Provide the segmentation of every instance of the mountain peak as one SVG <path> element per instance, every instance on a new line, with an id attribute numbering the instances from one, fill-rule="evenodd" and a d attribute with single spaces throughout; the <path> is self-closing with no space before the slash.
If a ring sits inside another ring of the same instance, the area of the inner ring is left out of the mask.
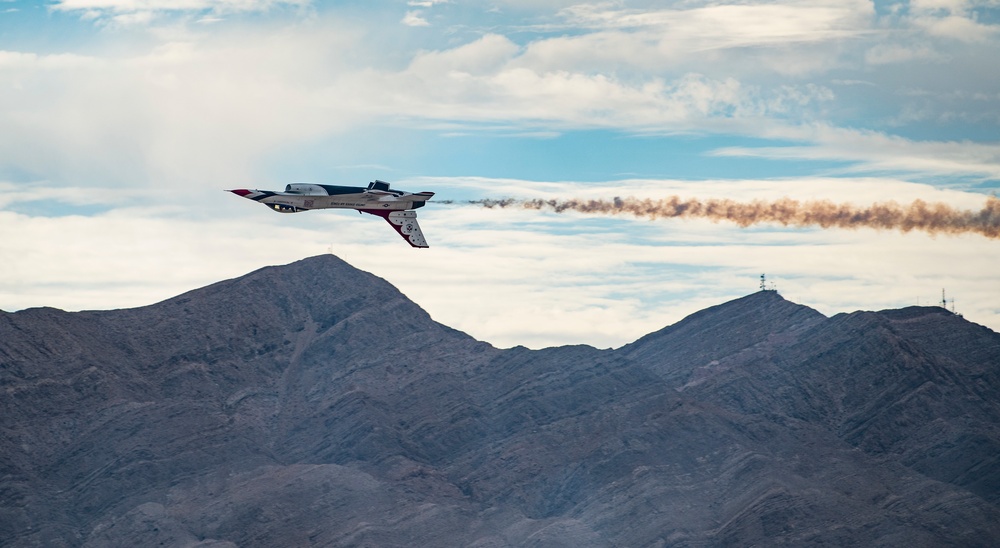
<path id="1" fill-rule="evenodd" d="M 336 256 L 325 254 L 304 259 L 285 265 L 264 267 L 237 278 L 221 281 L 146 307 L 117 311 L 125 319 L 157 310 L 161 316 L 173 318 L 184 317 L 223 321 L 230 317 L 246 324 L 250 321 L 292 323 L 313 322 L 323 329 L 359 312 L 403 308 L 407 316 L 418 323 L 431 322 L 429 315 L 385 280 L 356 268 Z"/>
<path id="2" fill-rule="evenodd" d="M 653 368 L 663 375 L 672 370 L 686 370 L 737 352 L 766 340 L 772 336 L 805 328 L 825 319 L 823 315 L 811 308 L 786 300 L 777 291 L 763 290 L 696 312 L 677 323 L 645 336 L 619 350 L 627 357 L 647 363 L 658 364 Z"/>

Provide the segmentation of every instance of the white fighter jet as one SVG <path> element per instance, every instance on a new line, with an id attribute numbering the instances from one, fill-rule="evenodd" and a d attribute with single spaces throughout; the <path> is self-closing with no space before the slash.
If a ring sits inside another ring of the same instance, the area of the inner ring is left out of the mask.
<path id="1" fill-rule="evenodd" d="M 410 193 L 391 189 L 389 183 L 378 180 L 370 183 L 367 188 L 300 183 L 288 184 L 283 192 L 258 190 L 240 189 L 228 190 L 236 195 L 262 203 L 272 210 L 283 213 L 292 213 L 309 210 L 330 208 L 353 209 L 382 217 L 413 247 L 424 248 L 429 247 L 417 222 L 415 209 L 422 207 L 435 194 L 431 192 Z"/>

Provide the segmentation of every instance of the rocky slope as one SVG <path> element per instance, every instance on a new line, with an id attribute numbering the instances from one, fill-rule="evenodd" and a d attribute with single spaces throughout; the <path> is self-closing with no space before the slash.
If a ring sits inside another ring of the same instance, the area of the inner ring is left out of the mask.
<path id="1" fill-rule="evenodd" d="M 328 255 L 259 271 L 140 309 L 71 313 L 45 308 L 0 315 L 0 546 L 388 546 L 437 545 L 499 546 L 786 545 L 996 545 L 1000 538 L 1000 335 L 934 307 L 844 314 L 829 318 L 768 291 L 716 306 L 617 350 L 574 347 L 499 350 L 436 322 L 387 283 Z"/>

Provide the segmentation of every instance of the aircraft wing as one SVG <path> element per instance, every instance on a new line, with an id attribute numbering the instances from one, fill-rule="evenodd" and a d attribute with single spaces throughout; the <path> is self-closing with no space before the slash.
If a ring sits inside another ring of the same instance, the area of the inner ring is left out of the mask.
<path id="1" fill-rule="evenodd" d="M 382 217 L 413 247 L 421 248 L 425 248 L 429 247 L 417 222 L 416 212 L 411 210 L 396 210 L 390 211 L 386 210 L 364 209 L 360 209 L 359 211 Z"/>

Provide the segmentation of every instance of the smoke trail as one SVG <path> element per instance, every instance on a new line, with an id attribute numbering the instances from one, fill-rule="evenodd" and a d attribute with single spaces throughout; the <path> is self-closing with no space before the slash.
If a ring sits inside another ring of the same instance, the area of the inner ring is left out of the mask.
<path id="1" fill-rule="evenodd" d="M 615 198 L 611 200 L 586 200 L 576 199 L 554 200 L 485 199 L 470 202 L 489 208 L 519 208 L 535 210 L 547 209 L 560 213 L 571 211 L 614 215 L 627 214 L 642 218 L 656 219 L 667 218 L 702 218 L 714 221 L 729 221 L 744 227 L 760 223 L 779 223 L 785 226 L 835 228 L 857 228 L 862 227 L 904 231 L 919 230 L 934 235 L 941 233 L 950 234 L 976 233 L 992 239 L 1000 238 L 1000 198 L 988 197 L 985 205 L 981 211 L 959 210 L 945 204 L 915 200 L 907 206 L 890 201 L 877 203 L 864 207 L 824 200 L 800 201 L 784 198 L 773 201 L 754 200 L 749 202 L 740 202 L 729 199 L 682 199 L 676 195 L 663 199 Z"/>

